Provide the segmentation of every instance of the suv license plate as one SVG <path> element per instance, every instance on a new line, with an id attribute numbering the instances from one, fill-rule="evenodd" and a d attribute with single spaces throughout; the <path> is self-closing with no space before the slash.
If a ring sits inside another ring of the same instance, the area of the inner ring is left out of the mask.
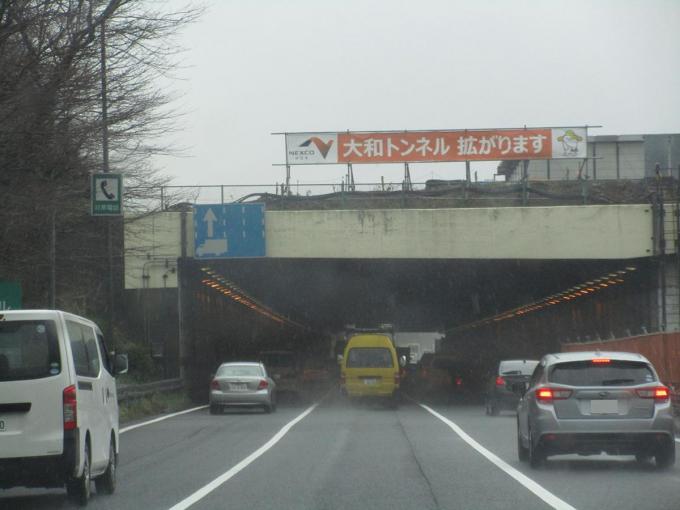
<path id="1" fill-rule="evenodd" d="M 619 411 L 618 406 L 618 400 L 591 400 L 591 414 L 618 414 Z"/>

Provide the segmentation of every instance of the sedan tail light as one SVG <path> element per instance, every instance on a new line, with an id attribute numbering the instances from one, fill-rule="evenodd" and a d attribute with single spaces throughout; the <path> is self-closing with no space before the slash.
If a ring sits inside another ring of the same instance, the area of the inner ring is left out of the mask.
<path id="1" fill-rule="evenodd" d="M 220 388 L 219 382 L 215 379 L 213 379 L 210 386 L 212 390 L 219 390 Z"/>
<path id="2" fill-rule="evenodd" d="M 501 375 L 497 376 L 495 382 L 496 386 L 500 387 L 505 386 L 505 380 Z"/>
<path id="3" fill-rule="evenodd" d="M 259 382 L 257 389 L 260 390 L 262 390 L 268 388 L 269 384 L 267 380 L 263 379 Z"/>
<path id="4" fill-rule="evenodd" d="M 668 402 L 670 397 L 670 393 L 668 388 L 664 386 L 658 386 L 658 387 L 639 389 L 636 390 L 637 395 L 641 398 L 648 398 L 653 399 L 658 402 Z"/>
<path id="5" fill-rule="evenodd" d="M 75 430 L 77 427 L 77 399 L 76 386 L 72 384 L 63 390 L 63 424 L 64 430 Z"/>
<path id="6" fill-rule="evenodd" d="M 561 400 L 568 399 L 571 395 L 573 391 L 565 389 L 557 388 L 540 388 L 535 391 L 536 399 L 540 402 L 545 403 L 549 403 L 555 400 Z"/>

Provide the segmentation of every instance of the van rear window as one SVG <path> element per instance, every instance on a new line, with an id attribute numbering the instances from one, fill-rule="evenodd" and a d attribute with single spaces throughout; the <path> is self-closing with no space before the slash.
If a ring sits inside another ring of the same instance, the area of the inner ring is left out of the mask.
<path id="1" fill-rule="evenodd" d="M 349 368 L 390 368 L 394 366 L 390 350 L 386 348 L 351 348 L 348 353 L 346 366 Z"/>
<path id="2" fill-rule="evenodd" d="M 0 325 L 0 381 L 11 381 L 36 379 L 48 377 L 59 374 L 61 370 L 61 366 L 55 321 L 2 321 Z"/>

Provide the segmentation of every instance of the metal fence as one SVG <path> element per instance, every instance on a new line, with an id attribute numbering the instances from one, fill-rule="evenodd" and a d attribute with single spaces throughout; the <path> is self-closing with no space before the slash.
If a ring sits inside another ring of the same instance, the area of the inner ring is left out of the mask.
<path id="1" fill-rule="evenodd" d="M 141 384 L 128 384 L 118 386 L 117 390 L 118 402 L 124 402 L 145 397 L 157 393 L 162 393 L 181 390 L 185 388 L 184 379 L 170 379 Z"/>

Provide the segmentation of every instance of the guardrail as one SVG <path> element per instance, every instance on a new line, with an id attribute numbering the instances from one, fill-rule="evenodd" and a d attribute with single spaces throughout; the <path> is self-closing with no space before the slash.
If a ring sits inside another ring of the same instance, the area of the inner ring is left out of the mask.
<path id="1" fill-rule="evenodd" d="M 117 391 L 118 401 L 121 402 L 145 397 L 154 393 L 161 392 L 177 391 L 183 389 L 185 385 L 184 380 L 179 378 L 177 379 L 170 379 L 141 384 L 128 384 L 118 386 Z"/>

